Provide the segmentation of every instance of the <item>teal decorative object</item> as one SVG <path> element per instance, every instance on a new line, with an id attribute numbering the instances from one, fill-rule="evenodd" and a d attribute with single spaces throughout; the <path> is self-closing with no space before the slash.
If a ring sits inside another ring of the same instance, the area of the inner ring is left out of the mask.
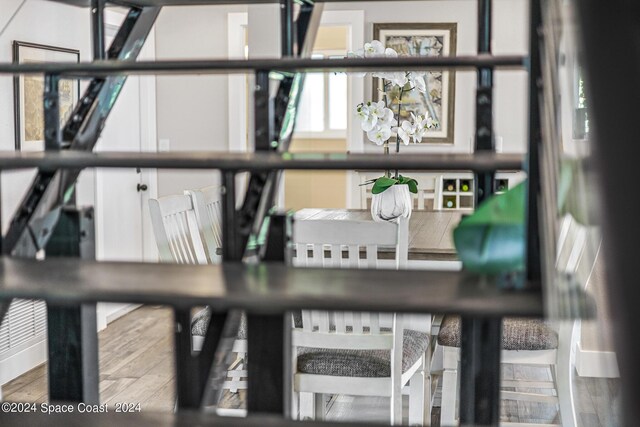
<path id="1" fill-rule="evenodd" d="M 455 230 L 453 236 L 456 249 L 465 269 L 472 272 L 490 275 L 503 275 L 511 277 L 523 276 L 514 273 L 523 272 L 525 268 L 526 239 L 525 228 L 525 216 L 526 182 L 524 182 L 501 195 L 495 195 L 482 203 L 473 214 L 463 218 Z"/>

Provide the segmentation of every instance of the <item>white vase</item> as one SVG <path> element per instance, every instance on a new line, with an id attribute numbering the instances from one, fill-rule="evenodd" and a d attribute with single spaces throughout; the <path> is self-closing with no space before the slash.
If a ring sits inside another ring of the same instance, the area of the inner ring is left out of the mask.
<path id="1" fill-rule="evenodd" d="M 412 198 L 407 184 L 391 186 L 381 193 L 372 195 L 371 213 L 373 220 L 377 222 L 392 221 L 398 218 L 409 218 L 412 211 Z"/>

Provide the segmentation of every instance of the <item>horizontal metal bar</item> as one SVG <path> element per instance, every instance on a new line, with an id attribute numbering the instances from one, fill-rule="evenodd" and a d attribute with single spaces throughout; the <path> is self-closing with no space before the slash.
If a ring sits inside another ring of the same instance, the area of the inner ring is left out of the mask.
<path id="1" fill-rule="evenodd" d="M 460 154 L 433 153 L 425 154 L 401 154 L 390 156 L 375 154 L 353 153 L 349 154 L 303 153 L 249 153 L 203 152 L 145 153 L 119 152 L 106 152 L 94 153 L 65 150 L 60 152 L 0 152 L 0 170 L 38 168 L 42 170 L 79 169 L 90 167 L 121 168 L 208 169 L 239 171 L 302 170 L 380 170 L 391 169 L 414 170 L 468 170 L 475 171 L 522 170 L 524 158 L 522 154 L 496 154 L 492 153 Z"/>
<path id="2" fill-rule="evenodd" d="M 107 0 L 110 4 L 132 7 L 159 6 L 185 6 L 208 5 L 233 5 L 256 4 L 278 3 L 280 0 Z M 90 6 L 90 0 L 49 0 L 55 2 L 84 7 Z M 322 2 L 339 3 L 347 3 L 363 1 L 389 1 L 387 0 L 322 0 Z M 309 3 L 313 0 L 304 0 L 305 2 Z"/>
<path id="3" fill-rule="evenodd" d="M 118 413 L 113 411 L 113 405 L 109 405 L 109 412 L 99 413 L 93 411 L 89 408 L 79 407 L 75 404 L 73 413 L 53 413 L 54 407 L 48 407 L 46 403 L 42 403 L 52 412 L 40 411 L 41 403 L 31 403 L 37 410 L 30 413 L 25 411 L 20 413 L 0 412 L 0 424 L 4 427 L 14 427 L 77 426 L 110 427 L 114 426 L 127 427 L 271 427 L 370 427 L 372 423 L 344 423 L 313 421 L 295 421 L 276 416 L 264 414 L 252 414 L 247 417 L 223 417 L 203 412 L 180 411 L 179 413 L 166 413 L 146 411 L 143 403 L 141 413 Z M 85 411 L 80 413 L 79 409 Z"/>
<path id="4" fill-rule="evenodd" d="M 293 58 L 233 60 L 174 60 L 152 61 L 119 61 L 111 60 L 86 63 L 30 63 L 20 64 L 4 63 L 0 64 L 0 74 L 56 74 L 67 77 L 84 78 L 126 74 L 214 74 L 252 73 L 258 70 L 266 70 L 286 72 L 348 72 L 392 70 L 464 69 L 489 68 L 495 67 L 520 70 L 527 68 L 528 57 L 518 55 L 504 56 L 480 55 L 478 56 L 432 57 L 427 56 L 394 58 L 361 58 L 327 59 Z"/>
<path id="5" fill-rule="evenodd" d="M 242 309 L 258 314 L 275 314 L 294 309 L 343 310 L 423 313 L 455 313 L 478 316 L 528 316 L 541 317 L 543 313 L 542 297 L 540 292 L 504 290 L 499 288 L 494 279 L 462 272 L 450 271 L 293 268 L 279 263 L 267 263 L 248 265 L 237 262 L 218 265 L 186 265 L 85 261 L 61 258 L 39 261 L 0 257 L 0 300 L 12 298 L 40 299 L 59 304 L 73 304 L 96 301 L 170 305 L 176 307 L 208 305 L 215 311 Z"/>

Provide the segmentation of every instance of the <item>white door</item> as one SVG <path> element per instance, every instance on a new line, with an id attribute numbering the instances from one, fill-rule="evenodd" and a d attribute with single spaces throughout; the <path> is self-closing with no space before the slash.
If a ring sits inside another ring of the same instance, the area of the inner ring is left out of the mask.
<path id="1" fill-rule="evenodd" d="M 157 251 L 148 213 L 148 199 L 157 196 L 157 175 L 155 170 L 139 169 L 96 169 L 95 176 L 96 258 L 101 261 L 157 261 Z M 155 92 L 155 78 L 151 76 L 129 76 L 107 121 L 95 151 L 156 151 Z M 108 304 L 100 303 L 98 307 L 98 329 L 136 307 L 128 304 Z M 153 31 L 145 44 L 140 57 L 146 59 L 153 59 L 155 50 Z M 107 25 L 108 35 L 108 45 L 117 27 Z"/>

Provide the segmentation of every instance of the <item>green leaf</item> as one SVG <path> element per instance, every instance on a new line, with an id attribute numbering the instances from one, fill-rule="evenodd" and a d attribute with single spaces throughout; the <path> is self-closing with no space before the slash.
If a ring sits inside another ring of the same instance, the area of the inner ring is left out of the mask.
<path id="1" fill-rule="evenodd" d="M 398 184 L 407 184 L 411 193 L 417 194 L 418 188 L 418 184 L 416 180 L 412 178 L 406 177 L 399 175 L 399 179 Z"/>
<path id="2" fill-rule="evenodd" d="M 392 178 L 386 177 L 382 177 L 378 178 L 375 182 L 372 188 L 372 194 L 378 194 L 383 192 L 390 187 L 398 183 L 398 180 Z"/>
<path id="3" fill-rule="evenodd" d="M 411 178 L 407 180 L 406 184 L 408 185 L 410 193 L 417 194 L 418 190 L 418 184 L 416 180 Z"/>

